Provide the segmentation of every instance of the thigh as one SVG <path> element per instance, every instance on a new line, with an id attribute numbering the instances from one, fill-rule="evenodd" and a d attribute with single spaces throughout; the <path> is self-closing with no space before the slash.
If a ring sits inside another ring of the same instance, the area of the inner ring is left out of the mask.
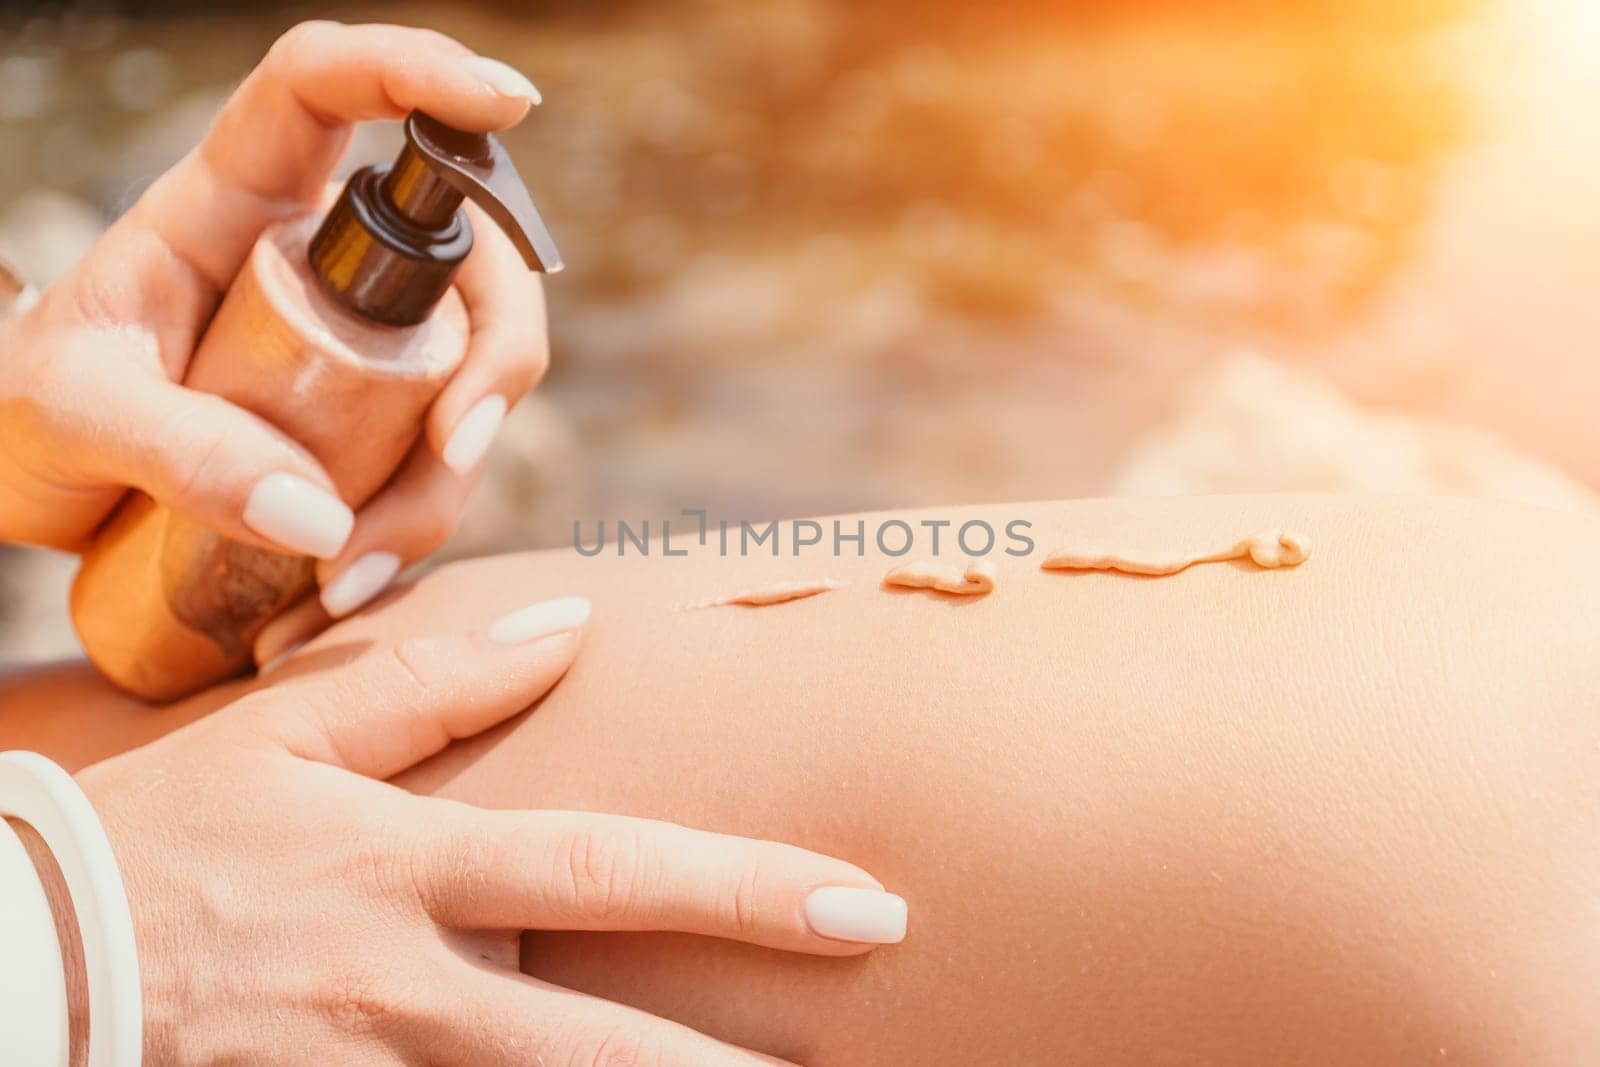
<path id="1" fill-rule="evenodd" d="M 1457 1061 L 1573 1062 L 1600 1049 L 1587 991 L 1600 987 L 1597 747 L 1595 528 L 1581 520 L 1460 502 L 1263 498 L 1226 501 L 1107 502 L 919 513 L 905 518 L 1028 520 L 1040 549 L 1085 543 L 1196 547 L 1285 524 L 1311 537 L 1313 561 L 1291 572 L 1222 563 L 1165 579 L 1041 573 L 1034 558 L 1000 560 L 999 587 L 981 600 L 887 591 L 878 584 L 892 560 L 865 558 L 582 559 L 557 553 L 448 569 L 388 610 L 402 629 L 445 617 L 460 624 L 540 595 L 586 593 L 597 605 L 589 644 L 569 679 L 530 717 L 444 755 L 409 784 L 480 804 L 604 808 L 792 841 L 860 862 L 912 902 L 908 942 L 855 961 L 811 960 L 686 937 L 542 935 L 527 940 L 524 965 L 535 974 L 657 1011 L 730 1039 L 815 1064 L 1415 1062 L 1444 1054 Z M 777 607 L 686 610 L 684 605 L 772 580 L 825 576 L 849 582 L 845 589 Z"/>
<path id="2" fill-rule="evenodd" d="M 1312 561 L 1282 572 L 1219 563 L 1162 579 L 1040 573 L 1033 558 L 1001 558 L 998 588 L 981 600 L 883 590 L 881 554 L 743 558 L 536 554 L 449 566 L 322 637 L 285 670 L 332 670 L 351 649 L 421 631 L 479 624 L 532 599 L 582 593 L 596 604 L 587 646 L 570 676 L 532 714 L 446 753 L 403 779 L 406 786 L 490 806 L 546 806 L 618 811 L 791 841 L 858 861 L 911 901 L 909 940 L 855 960 L 812 960 L 684 936 L 537 934 L 525 944 L 525 969 L 808 1064 L 1166 1063 L 1580 1062 L 1600 1047 L 1589 1005 L 1600 978 L 1594 903 L 1600 896 L 1596 625 L 1600 536 L 1589 521 L 1470 502 L 1281 497 L 1224 500 L 1096 502 L 914 513 L 905 520 L 1026 520 L 1039 549 L 1091 543 L 1188 549 L 1283 525 L 1311 538 Z M 828 576 L 849 583 L 839 591 L 775 607 L 695 609 L 690 604 L 768 581 Z M 76 756 L 205 711 L 189 704 L 144 719 L 122 707 Z"/>

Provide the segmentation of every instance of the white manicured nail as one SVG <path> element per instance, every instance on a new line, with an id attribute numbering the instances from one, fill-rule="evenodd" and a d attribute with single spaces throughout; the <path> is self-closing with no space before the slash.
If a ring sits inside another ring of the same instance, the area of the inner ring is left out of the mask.
<path id="1" fill-rule="evenodd" d="M 508 614 L 490 626 L 487 632 L 490 639 L 500 644 L 520 644 L 561 633 L 577 630 L 585 624 L 590 614 L 590 603 L 582 597 L 569 597 L 541 602 Z"/>
<path id="2" fill-rule="evenodd" d="M 464 475 L 472 471 L 484 458 L 507 412 L 507 402 L 502 395 L 489 395 L 475 404 L 459 422 L 443 450 L 442 457 L 447 466 L 458 474 Z"/>
<path id="3" fill-rule="evenodd" d="M 906 935 L 908 912 L 905 900 L 894 894 L 875 889 L 846 887 L 824 887 L 815 890 L 806 898 L 804 909 L 807 922 L 816 934 L 830 939 L 862 943 L 891 944 L 901 942 Z"/>
<path id="4" fill-rule="evenodd" d="M 486 56 L 475 56 L 465 61 L 465 65 L 472 74 L 500 94 L 509 97 L 526 100 L 535 105 L 541 103 L 542 97 L 536 86 L 522 73 L 504 62 Z"/>
<path id="5" fill-rule="evenodd" d="M 289 550 L 321 559 L 338 557 L 354 526 L 354 516 L 350 508 L 335 496 L 305 480 L 288 473 L 278 472 L 263 477 L 252 489 L 243 514 L 243 523 L 261 536 Z"/>
<path id="6" fill-rule="evenodd" d="M 343 617 L 364 605 L 388 586 L 400 570 L 401 560 L 396 554 L 385 551 L 375 551 L 362 556 L 328 584 L 321 592 L 320 598 L 325 611 L 334 618 Z"/>

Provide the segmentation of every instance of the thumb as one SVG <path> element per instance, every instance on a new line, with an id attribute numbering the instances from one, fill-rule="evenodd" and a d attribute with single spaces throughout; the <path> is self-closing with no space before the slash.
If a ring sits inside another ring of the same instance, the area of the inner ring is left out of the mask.
<path id="1" fill-rule="evenodd" d="M 262 418 L 227 401 L 132 369 L 96 378 L 75 406 L 91 415 L 79 432 L 88 439 L 67 444 L 84 446 L 80 462 L 99 480 L 143 490 L 162 504 L 226 536 L 249 544 L 320 558 L 336 557 L 350 534 L 355 519 L 324 469 L 304 448 Z"/>
<path id="2" fill-rule="evenodd" d="M 591 611 L 587 599 L 571 597 L 540 602 L 507 615 L 477 634 L 416 637 L 365 652 L 335 669 L 294 675 L 292 665 L 284 669 L 284 680 L 245 699 L 265 735 L 299 756 L 384 780 L 439 752 L 451 742 L 477 734 L 525 710 L 556 684 L 575 658 L 581 631 Z"/>

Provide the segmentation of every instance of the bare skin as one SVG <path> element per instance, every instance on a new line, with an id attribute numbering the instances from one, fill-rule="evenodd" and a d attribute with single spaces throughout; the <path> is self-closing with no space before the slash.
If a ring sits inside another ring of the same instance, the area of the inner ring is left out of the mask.
<path id="1" fill-rule="evenodd" d="M 1578 1063 L 1600 1055 L 1593 991 L 1600 987 L 1600 662 L 1600 525 L 1583 517 L 1478 502 L 1396 498 L 1268 497 L 1035 504 L 896 515 L 1029 520 L 1040 549 L 1086 541 L 1136 553 L 1171 544 L 1229 544 L 1241 528 L 1293 528 L 1317 548 L 1302 566 L 1265 572 L 1242 560 L 1162 578 L 1039 572 L 1036 559 L 995 556 L 1002 580 L 987 598 L 937 598 L 878 587 L 890 561 L 872 554 L 811 561 L 849 588 L 766 611 L 684 612 L 673 607 L 734 586 L 793 579 L 806 558 L 583 559 L 565 552 L 489 559 L 447 568 L 322 636 L 273 677 L 333 669 L 362 647 L 488 615 L 533 596 L 587 595 L 595 606 L 583 657 L 532 716 L 446 752 L 404 779 L 407 787 L 491 806 L 557 806 L 641 815 L 791 842 L 862 864 L 911 903 L 908 941 L 858 960 L 806 959 L 691 936 L 543 935 L 524 944 L 525 970 L 688 1023 L 726 1040 L 813 1065 L 1143 1063 Z M 232 693 L 152 712 L 119 702 L 75 667 L 0 685 L 0 741 L 81 763 L 192 718 Z"/>

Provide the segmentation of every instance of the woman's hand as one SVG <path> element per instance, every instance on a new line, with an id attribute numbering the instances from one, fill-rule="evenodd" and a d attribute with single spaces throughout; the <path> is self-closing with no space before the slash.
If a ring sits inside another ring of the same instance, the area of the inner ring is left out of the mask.
<path id="1" fill-rule="evenodd" d="M 542 289 L 497 225 L 476 225 L 477 244 L 457 277 L 473 330 L 467 358 L 427 413 L 423 439 L 389 485 L 355 517 L 338 501 L 329 475 L 303 447 L 248 411 L 181 387 L 188 362 L 212 315 L 265 226 L 318 205 L 354 121 L 398 118 L 417 107 L 452 125 L 480 132 L 508 127 L 521 119 L 538 93 L 519 73 L 436 33 L 395 27 L 307 23 L 283 36 L 227 103 L 202 143 L 156 183 L 69 274 L 48 289 L 36 305 L 0 326 L 0 538 L 69 549 L 82 547 L 129 487 L 134 488 L 236 540 L 323 558 L 318 573 L 331 615 L 342 615 L 376 592 L 396 569 L 434 550 L 454 529 L 502 416 L 542 375 L 547 358 Z M 286 479 L 269 475 L 292 475 L 300 496 L 275 505 L 328 516 L 312 541 L 277 544 L 251 525 L 251 516 L 269 512 Z M 309 494 L 321 508 L 299 507 Z"/>
<path id="2" fill-rule="evenodd" d="M 587 813 L 488 811 L 410 794 L 378 781 L 523 710 L 555 684 L 575 656 L 587 602 L 563 599 L 523 609 L 472 635 L 418 638 L 364 651 L 332 670 L 297 662 L 280 682 L 152 744 L 85 769 L 78 778 L 101 815 L 127 884 L 143 971 L 147 1062 L 174 1065 L 231 1062 L 472 1065 L 634 1063 L 686 1067 L 774 1062 L 637 1011 L 541 983 L 518 972 L 519 931 L 529 928 L 688 931 L 807 953 L 852 955 L 904 931 L 904 904 L 857 867 L 796 848 L 694 831 L 665 823 Z"/>

